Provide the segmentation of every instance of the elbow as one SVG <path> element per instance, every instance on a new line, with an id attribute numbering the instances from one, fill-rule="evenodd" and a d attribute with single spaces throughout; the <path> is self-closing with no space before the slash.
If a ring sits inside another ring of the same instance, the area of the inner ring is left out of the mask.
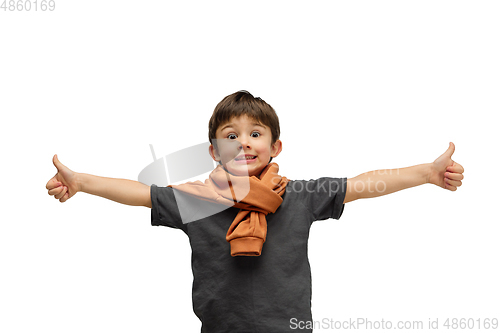
<path id="1" fill-rule="evenodd" d="M 344 200 L 344 204 L 349 202 L 354 201 L 360 198 L 358 191 L 356 191 L 354 186 L 353 185 L 353 179 L 348 179 L 347 182 L 346 194 Z"/>
<path id="2" fill-rule="evenodd" d="M 151 187 L 146 185 L 143 185 L 142 191 L 141 194 L 141 206 L 144 206 L 148 208 L 152 208 L 151 191 Z"/>
<path id="3" fill-rule="evenodd" d="M 354 201 L 360 198 L 355 194 L 355 192 L 347 190 L 343 203 L 345 204 L 346 203 Z"/>

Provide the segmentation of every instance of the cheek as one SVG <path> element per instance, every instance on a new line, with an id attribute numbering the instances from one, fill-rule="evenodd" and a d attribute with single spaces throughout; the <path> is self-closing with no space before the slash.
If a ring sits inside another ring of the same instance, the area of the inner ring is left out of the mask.
<path id="1" fill-rule="evenodd" d="M 220 151 L 220 155 L 223 161 L 227 161 L 231 160 L 240 153 L 238 147 L 240 146 L 238 142 L 234 141 L 235 142 L 221 141 L 219 145 Z"/>
<path id="2" fill-rule="evenodd" d="M 256 153 L 261 156 L 268 156 L 270 155 L 270 151 L 269 147 L 263 146 L 265 147 L 259 147 L 255 149 Z"/>

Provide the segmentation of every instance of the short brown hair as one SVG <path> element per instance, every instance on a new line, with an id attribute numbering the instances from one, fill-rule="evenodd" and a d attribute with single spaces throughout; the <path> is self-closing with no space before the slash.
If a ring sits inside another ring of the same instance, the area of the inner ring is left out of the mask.
<path id="1" fill-rule="evenodd" d="M 275 143 L 279 139 L 280 133 L 279 119 L 275 111 L 272 107 L 259 97 L 255 97 L 247 91 L 242 90 L 225 97 L 216 107 L 209 122 L 209 140 L 212 144 L 212 139 L 216 139 L 216 130 L 222 125 L 228 122 L 234 117 L 246 115 L 269 127 L 272 134 L 272 143 Z"/>

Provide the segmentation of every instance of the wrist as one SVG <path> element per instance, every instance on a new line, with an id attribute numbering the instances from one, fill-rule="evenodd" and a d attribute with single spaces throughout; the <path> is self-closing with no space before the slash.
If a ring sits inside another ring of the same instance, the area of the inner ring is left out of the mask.
<path id="1" fill-rule="evenodd" d="M 77 187 L 77 191 L 80 192 L 85 192 L 84 188 L 85 180 L 85 175 L 81 173 L 75 173 Z"/>
<path id="2" fill-rule="evenodd" d="M 432 167 L 432 163 L 425 163 L 424 166 L 423 171 L 424 169 L 424 175 L 425 183 L 431 183 Z"/>

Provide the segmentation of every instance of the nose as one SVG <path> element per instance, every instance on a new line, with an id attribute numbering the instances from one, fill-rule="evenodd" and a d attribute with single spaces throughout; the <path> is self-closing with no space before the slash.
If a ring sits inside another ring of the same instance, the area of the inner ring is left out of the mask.
<path id="1" fill-rule="evenodd" d="M 240 144 L 238 148 L 240 150 L 244 149 L 248 149 L 250 148 L 250 144 L 248 138 L 249 137 L 243 136 L 245 137 L 240 136 L 238 139 L 238 141 Z"/>

